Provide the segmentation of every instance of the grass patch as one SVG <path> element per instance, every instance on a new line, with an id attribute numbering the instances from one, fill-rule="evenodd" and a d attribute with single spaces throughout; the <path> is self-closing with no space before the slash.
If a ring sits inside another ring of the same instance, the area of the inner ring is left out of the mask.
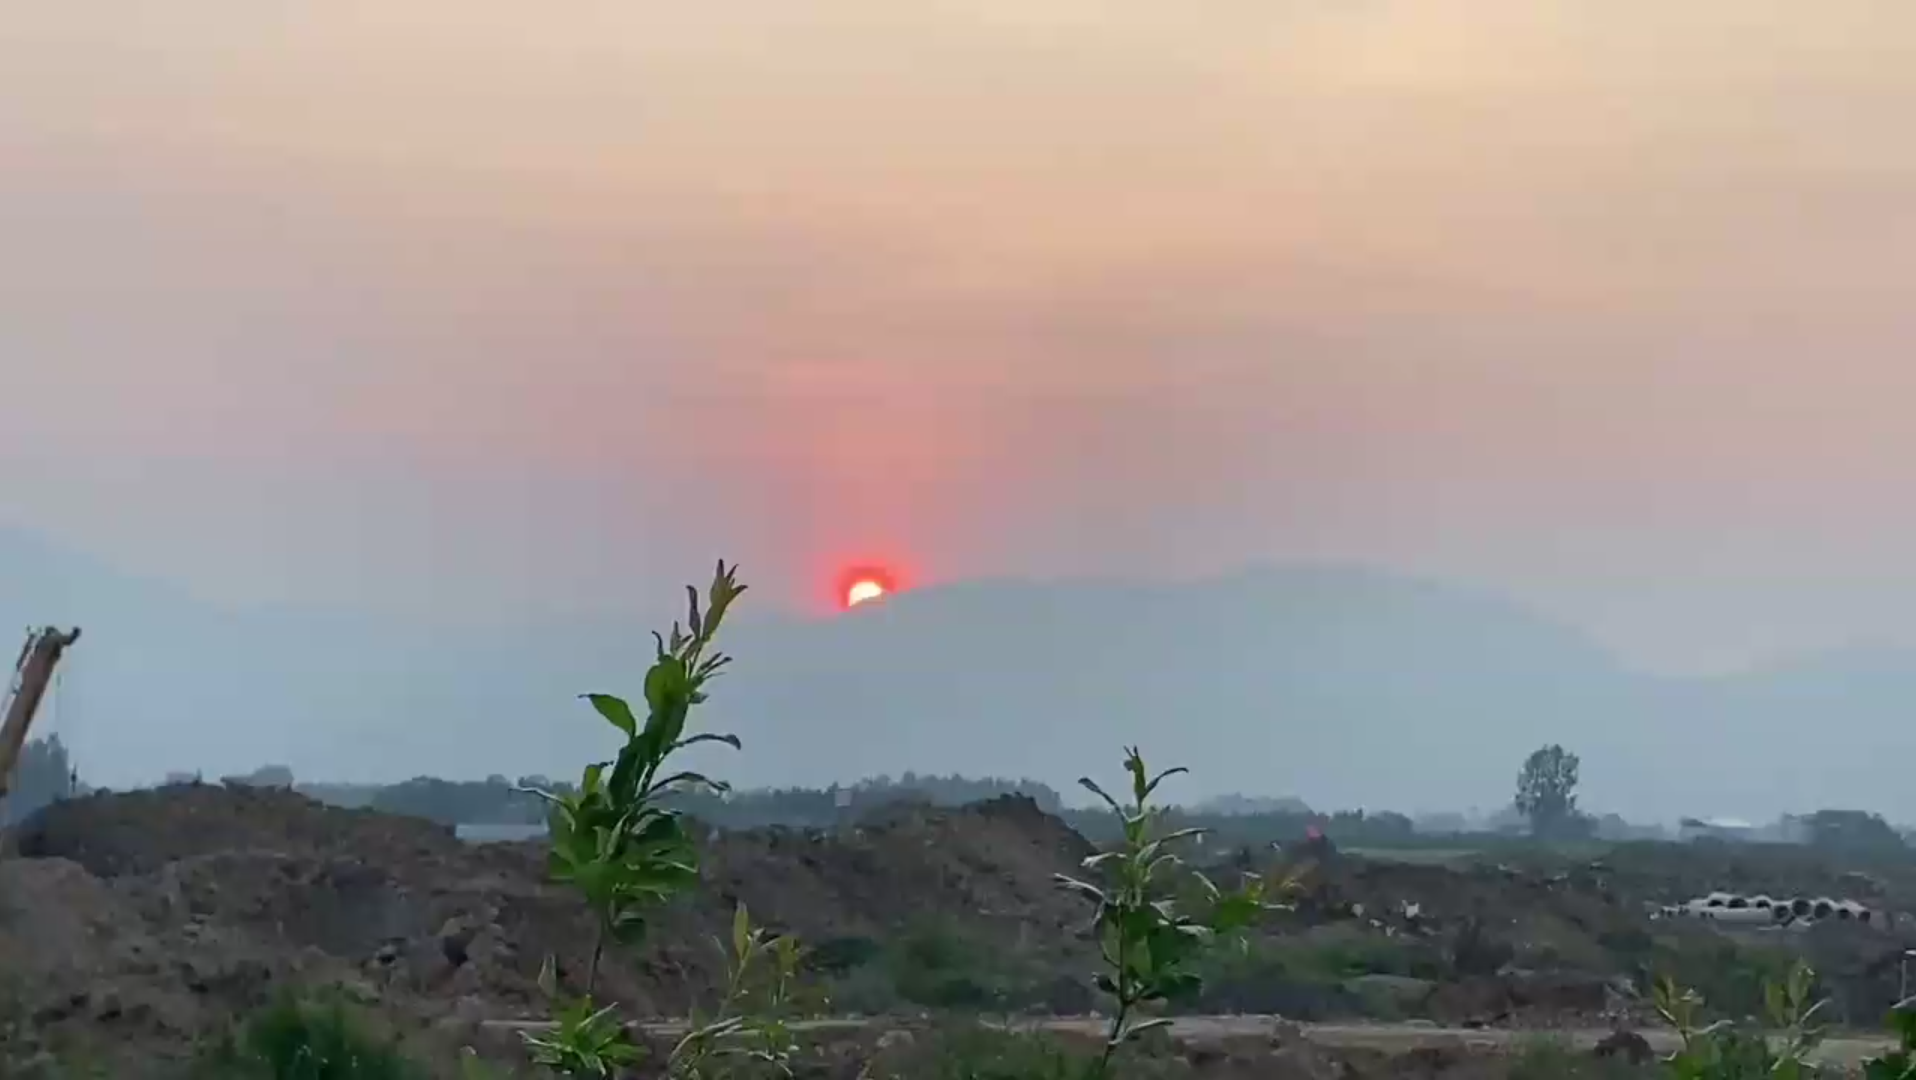
<path id="1" fill-rule="evenodd" d="M 922 919 L 911 922 L 896 937 L 881 943 L 863 939 L 840 939 L 823 958 L 814 957 L 814 969 L 828 978 L 828 992 L 835 1011 L 880 1016 L 908 1007 L 970 1013 L 1003 1013 L 1059 1007 L 1057 977 L 1034 958 L 1019 957 L 999 945 L 976 938 L 948 919 Z M 1083 1000 L 1069 1003 L 1089 1006 L 1087 988 Z"/>
<path id="2" fill-rule="evenodd" d="M 203 1053 L 195 1074 L 201 1080 L 428 1080 L 429 1073 L 403 1055 L 397 1040 L 378 1031 L 368 1020 L 338 999 L 306 1000 L 287 995 L 256 1014 Z"/>
<path id="3" fill-rule="evenodd" d="M 1405 1017 L 1404 1003 L 1397 997 L 1353 988 L 1352 982 L 1371 975 L 1435 981 L 1443 978 L 1445 962 L 1439 944 L 1418 939 L 1389 938 L 1354 927 L 1333 925 L 1290 936 L 1252 938 L 1240 948 L 1223 947 L 1203 963 L 1204 989 L 1189 1011 L 1224 1013 L 1274 1013 L 1302 1020 L 1325 1020 L 1351 1016 L 1391 1021 Z"/>

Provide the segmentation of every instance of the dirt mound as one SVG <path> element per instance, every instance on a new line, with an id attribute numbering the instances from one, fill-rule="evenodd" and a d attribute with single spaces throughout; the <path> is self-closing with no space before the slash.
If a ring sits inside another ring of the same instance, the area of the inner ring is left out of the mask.
<path id="1" fill-rule="evenodd" d="M 202 1035 L 289 985 L 339 987 L 420 1030 L 470 1031 L 476 1018 L 521 1018 L 545 1011 L 535 982 L 544 957 L 555 956 L 563 979 L 584 971 L 594 935 L 590 917 L 573 891 L 549 883 L 541 844 L 467 844 L 430 822 L 329 807 L 288 791 L 191 785 L 138 793 L 92 796 L 52 806 L 7 840 L 15 855 L 0 860 L 0 1036 L 10 1017 L 27 1019 L 36 1039 L 89 1035 L 95 1045 L 127 1046 L 128 1061 L 178 1058 Z M 859 976 L 924 976 L 941 963 L 956 965 L 926 984 L 954 1008 L 1047 1007 L 1058 1014 L 1091 1010 L 1084 975 L 1095 965 L 1082 902 L 1054 887 L 1053 874 L 1075 871 L 1092 846 L 1028 799 L 1005 798 L 960 809 L 895 805 L 840 830 L 769 829 L 709 835 L 700 890 L 659 912 L 643 947 L 608 953 L 598 993 L 636 1016 L 680 1016 L 715 985 L 723 970 L 714 942 L 741 901 L 761 923 L 797 934 L 822 957 L 846 959 L 835 986 L 856 989 Z M 1644 965 L 1677 956 L 1671 929 L 1646 923 L 1638 901 L 1620 897 L 1613 874 L 1386 863 L 1348 857 L 1311 871 L 1297 906 L 1212 973 L 1209 1011 L 1279 1012 L 1308 1020 L 1356 1013 L 1464 1024 L 1598 1024 Z M 1868 953 L 1851 979 L 1891 984 L 1899 973 Z M 871 1010 L 897 1008 L 905 985 L 896 981 Z M 1828 951 L 1862 954 L 1829 934 Z"/>
<path id="2" fill-rule="evenodd" d="M 1028 798 L 1009 796 L 965 808 L 893 807 L 841 832 L 772 829 L 721 835 L 712 849 L 705 875 L 722 911 L 741 899 L 773 925 L 791 929 L 807 939 L 896 930 L 915 917 L 944 916 L 1014 932 L 1021 926 L 1044 933 L 1063 932 L 1084 920 L 1085 908 L 1055 887 L 1054 873 L 1073 870 L 1094 849 L 1061 821 L 1045 814 Z"/>
<path id="3" fill-rule="evenodd" d="M 92 796 L 54 804 L 18 827 L 9 846 L 26 858 L 66 858 L 103 877 L 152 873 L 175 861 L 228 852 L 274 851 L 302 855 L 358 854 L 393 862 L 447 855 L 460 844 L 449 829 L 420 819 L 326 807 L 284 788 L 183 784 L 133 792 Z"/>
<path id="4" fill-rule="evenodd" d="M 163 888 L 142 879 L 103 879 L 64 859 L 10 859 L 0 863 L 0 1027 L 10 1022 L 15 1029 L 0 1052 L 0 1073 L 45 1046 L 80 1045 L 113 1067 L 109 1075 L 139 1076 L 182 1059 L 201 1036 L 218 1028 L 227 1018 L 265 1000 L 269 988 L 286 983 L 350 985 L 352 970 L 320 952 L 287 950 L 282 944 L 200 916 L 155 917 L 166 906 Z"/>
<path id="5" fill-rule="evenodd" d="M 284 790 L 188 785 L 134 793 L 93 796 L 52 806 L 8 839 L 13 854 L 0 863 L 0 970 L 14 975 L 15 1010 L 32 1017 L 38 1030 L 119 1024 L 115 1038 L 183 1047 L 222 1019 L 261 1003 L 286 983 L 333 985 L 420 1019 L 518 1016 L 540 1009 L 536 977 L 545 955 L 556 956 L 562 977 L 583 970 L 592 942 L 592 923 L 575 893 L 547 882 L 543 849 L 535 844 L 469 845 L 429 822 L 329 807 Z M 638 1014 L 680 1014 L 721 975 L 713 940 L 742 900 L 760 921 L 817 941 L 863 934 L 880 940 L 913 918 L 944 918 L 1000 949 L 1053 940 L 1085 912 L 1054 888 L 1050 875 L 1071 868 L 1089 849 L 1082 839 L 1027 800 L 1006 799 L 961 810 L 897 809 L 839 833 L 776 829 L 712 836 L 702 891 L 661 913 L 646 947 L 608 956 L 600 992 Z"/>

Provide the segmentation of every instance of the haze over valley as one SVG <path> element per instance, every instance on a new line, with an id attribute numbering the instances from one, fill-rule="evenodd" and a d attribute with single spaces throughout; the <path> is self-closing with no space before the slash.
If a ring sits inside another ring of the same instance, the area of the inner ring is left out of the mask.
<path id="1" fill-rule="evenodd" d="M 1194 771 L 1187 793 L 1296 796 L 1316 807 L 1431 811 L 1502 806 L 1517 764 L 1537 744 L 1572 745 L 1584 759 L 1583 805 L 1648 822 L 1730 814 L 1754 820 L 1860 801 L 1895 820 L 1916 819 L 1916 799 L 1899 780 L 1899 720 L 1916 696 L 1916 658 L 1890 649 L 1823 654 L 1725 676 L 1675 678 L 1637 671 L 1582 632 L 1487 590 L 1349 567 L 1290 565 L 1174 583 L 990 579 L 911 590 L 839 616 L 793 615 L 749 593 L 729 634 L 737 664 L 713 694 L 712 724 L 741 734 L 751 751 L 713 761 L 739 786 L 825 785 L 902 772 L 1027 775 L 1072 792 L 1076 776 L 1108 767 L 1123 744 L 1161 745 Z M 0 545 L 0 606 L 86 627 L 58 689 L 47 730 L 61 734 L 90 782 L 119 787 L 156 781 L 169 771 L 242 774 L 265 762 L 288 764 L 301 779 L 393 782 L 414 776 L 561 775 L 580 757 L 605 752 L 603 725 L 575 698 L 589 689 L 632 694 L 652 653 L 649 632 L 673 611 L 466 628 L 294 606 L 223 608 L 11 532 Z"/>

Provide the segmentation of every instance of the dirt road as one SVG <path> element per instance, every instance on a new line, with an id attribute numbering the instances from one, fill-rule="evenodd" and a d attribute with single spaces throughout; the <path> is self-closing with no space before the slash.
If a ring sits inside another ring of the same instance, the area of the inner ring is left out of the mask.
<path id="1" fill-rule="evenodd" d="M 1269 1037 L 1277 1032 L 1279 1024 L 1296 1031 L 1302 1038 L 1329 1049 L 1362 1049 L 1401 1053 L 1425 1047 L 1454 1046 L 1481 1053 L 1495 1053 L 1524 1045 L 1529 1040 L 1545 1037 L 1561 1039 L 1574 1048 L 1588 1051 L 1612 1033 L 1607 1029 L 1585 1029 L 1544 1032 L 1529 1030 L 1444 1028 L 1418 1024 L 1291 1024 L 1275 1017 L 1252 1015 L 1178 1017 L 1171 1028 L 1175 1036 L 1187 1042 L 1200 1043 Z M 1893 1040 L 1882 1036 L 1848 1036 L 1827 1039 L 1814 1055 L 1817 1062 L 1849 1068 L 1894 1046 Z M 1039 1030 L 1096 1037 L 1102 1034 L 1106 1021 L 1096 1017 L 1060 1017 L 996 1024 L 1018 1030 Z M 812 1032 L 855 1031 L 876 1026 L 910 1027 L 893 1018 L 804 1020 L 793 1027 Z M 1640 1032 L 1657 1054 L 1668 1054 L 1680 1046 L 1675 1032 L 1648 1028 Z M 483 1027 L 504 1030 L 538 1030 L 552 1027 L 539 1021 L 489 1021 Z M 665 1037 L 684 1033 L 683 1023 L 642 1024 L 646 1033 Z"/>

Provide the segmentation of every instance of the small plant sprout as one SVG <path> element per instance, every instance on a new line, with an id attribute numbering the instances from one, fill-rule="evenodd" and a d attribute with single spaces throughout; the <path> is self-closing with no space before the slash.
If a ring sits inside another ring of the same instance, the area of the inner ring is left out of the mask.
<path id="1" fill-rule="evenodd" d="M 1124 763 L 1131 780 L 1131 800 L 1121 803 L 1088 777 L 1079 783 L 1103 801 L 1122 824 L 1120 846 L 1085 858 L 1082 868 L 1098 883 L 1060 874 L 1057 884 L 1097 905 L 1093 925 L 1106 969 L 1094 977 L 1097 988 L 1114 999 L 1116 1006 L 1104 1048 L 1090 1075 L 1105 1077 L 1116 1049 L 1149 1031 L 1170 1025 L 1167 1018 L 1139 1020 L 1141 1009 L 1194 994 L 1203 983 L 1191 965 L 1214 940 L 1247 928 L 1270 908 L 1265 883 L 1249 875 L 1240 889 L 1225 894 L 1200 872 L 1187 871 L 1200 887 L 1209 909 L 1197 916 L 1183 912 L 1175 898 L 1173 875 L 1186 868 L 1173 846 L 1203 834 L 1197 827 L 1161 833 L 1162 809 L 1151 804 L 1151 797 L 1166 778 L 1189 771 L 1178 767 L 1151 776 L 1138 749 L 1129 748 Z"/>
<path id="2" fill-rule="evenodd" d="M 1705 1025 L 1702 1020 L 1703 1000 L 1695 991 L 1681 988 L 1667 978 L 1658 983 L 1654 995 L 1657 1012 L 1678 1033 L 1682 1047 L 1665 1060 L 1666 1075 L 1675 1080 L 1740 1080 L 1757 1077 L 1802 1080 L 1819 1074 L 1809 1057 L 1825 1036 L 1823 1027 L 1816 1021 L 1826 1002 L 1812 999 L 1815 980 L 1813 970 L 1799 962 L 1782 983 L 1770 982 L 1764 988 L 1766 1022 L 1770 1030 L 1779 1034 L 1774 1039 L 1762 1031 L 1746 1031 L 1723 1019 Z"/>
<path id="3" fill-rule="evenodd" d="M 683 627 L 675 621 L 668 635 L 655 634 L 656 656 L 644 679 L 645 718 L 641 721 L 627 700 L 607 694 L 587 694 L 586 701 L 624 738 L 615 760 L 587 765 L 575 793 L 528 789 L 550 804 L 549 872 L 555 881 L 571 884 L 583 894 L 597 923 L 579 1000 L 561 1010 L 558 1032 L 532 1045 L 542 1062 L 565 1075 L 602 1076 L 635 1054 L 610 1008 L 592 1003 L 601 960 L 608 941 L 630 946 L 643 939 L 648 911 L 695 884 L 698 874 L 697 848 L 681 817 L 665 800 L 676 789 L 690 787 L 722 792 L 726 785 L 696 772 L 667 768 L 676 753 L 704 742 L 741 746 L 735 735 L 686 732 L 691 709 L 706 700 L 706 687 L 731 661 L 713 645 L 730 607 L 747 590 L 721 559 L 702 605 L 698 589 L 688 586 L 688 612 Z M 555 978 L 548 993 L 559 997 Z"/>
<path id="4" fill-rule="evenodd" d="M 589 998 L 582 997 L 560 1008 L 554 1017 L 557 1026 L 546 1034 L 528 1034 L 525 1038 L 533 1062 L 561 1076 L 587 1078 L 612 1078 L 641 1059 L 643 1052 L 629 1040 L 613 1004 L 594 1009 Z"/>
<path id="5" fill-rule="evenodd" d="M 719 1058 L 745 1059 L 787 1078 L 792 1076 L 791 1059 L 798 1049 L 788 1023 L 793 1011 L 793 988 L 803 954 L 795 937 L 774 936 L 753 924 L 743 902 L 735 909 L 729 950 L 718 942 L 726 961 L 727 979 L 718 1009 L 708 1021 L 693 1016 L 691 1028 L 672 1049 L 668 1075 L 694 1080 L 706 1077 L 709 1065 Z"/>
<path id="6" fill-rule="evenodd" d="M 1887 1054 L 1864 1063 L 1863 1080 L 1916 1080 L 1916 999 L 1904 999 L 1893 1008 L 1889 1017 L 1889 1025 L 1898 1037 L 1898 1047 Z"/>

